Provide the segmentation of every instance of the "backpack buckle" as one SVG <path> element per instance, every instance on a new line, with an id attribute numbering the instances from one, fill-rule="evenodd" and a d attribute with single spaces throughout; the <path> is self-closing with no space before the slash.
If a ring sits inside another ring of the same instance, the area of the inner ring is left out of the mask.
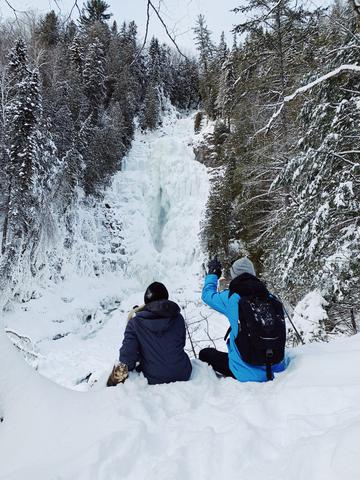
<path id="1" fill-rule="evenodd" d="M 272 360 L 273 356 L 273 350 L 271 349 L 267 349 L 266 352 L 266 359 L 270 361 Z"/>

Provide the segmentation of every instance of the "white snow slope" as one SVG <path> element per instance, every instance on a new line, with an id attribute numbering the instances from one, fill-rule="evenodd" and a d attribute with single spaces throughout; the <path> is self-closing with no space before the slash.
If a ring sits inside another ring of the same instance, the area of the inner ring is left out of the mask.
<path id="1" fill-rule="evenodd" d="M 167 385 L 149 386 L 143 377 L 133 373 L 125 383 L 115 388 L 104 388 L 104 381 L 116 357 L 126 320 L 126 311 L 136 303 L 140 303 L 146 285 L 154 279 L 165 282 L 172 298 L 182 306 L 193 338 L 195 350 L 212 343 L 210 336 L 220 348 L 226 349 L 221 337 L 226 329 L 226 320 L 203 306 L 200 300 L 202 255 L 198 235 L 200 221 L 208 193 L 208 177 L 205 168 L 194 160 L 192 152 L 192 118 L 176 118 L 174 111 L 157 132 L 137 135 L 124 170 L 116 176 L 105 200 L 110 207 L 113 221 L 122 224 L 121 245 L 111 250 L 114 264 L 124 266 L 97 276 L 81 276 L 74 270 L 63 283 L 44 290 L 42 296 L 16 308 L 4 318 L 7 328 L 30 337 L 31 341 L 9 334 L 27 353 L 28 365 L 0 328 L 0 417 L 5 418 L 0 424 L 0 479 L 13 480 L 136 480 L 239 479 L 265 480 L 360 479 L 359 441 L 360 435 L 360 335 L 335 341 L 331 344 L 312 344 L 290 351 L 291 362 L 287 371 L 277 376 L 275 382 L 242 384 L 230 379 L 219 379 L 209 367 L 194 359 L 192 380 Z M 99 253 L 112 228 L 110 221 L 89 239 L 85 249 Z M 92 387 L 80 380 L 90 373 L 99 381 Z"/>

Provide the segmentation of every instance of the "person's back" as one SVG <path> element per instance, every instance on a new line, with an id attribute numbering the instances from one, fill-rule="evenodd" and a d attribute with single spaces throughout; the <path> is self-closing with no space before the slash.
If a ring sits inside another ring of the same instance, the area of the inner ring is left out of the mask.
<path id="1" fill-rule="evenodd" d="M 158 384 L 189 380 L 192 370 L 191 361 L 184 350 L 186 338 L 185 322 L 176 303 L 168 299 L 168 293 L 166 288 L 162 283 L 155 282 L 147 288 L 144 298 L 146 304 L 136 311 L 135 315 L 128 321 L 119 355 L 119 364 L 115 367 L 108 381 L 109 387 L 126 380 L 129 371 L 133 370 L 142 371 L 150 384 Z"/>
<path id="2" fill-rule="evenodd" d="M 226 315 L 230 323 L 231 328 L 229 337 L 227 341 L 228 353 L 222 352 L 212 348 L 206 348 L 200 351 L 199 359 L 209 364 L 217 371 L 225 376 L 231 376 L 242 382 L 253 381 L 260 382 L 268 380 L 265 366 L 252 365 L 244 361 L 238 348 L 236 340 L 239 332 L 239 302 L 242 297 L 260 297 L 269 296 L 266 286 L 256 276 L 252 262 L 245 257 L 234 262 L 230 270 L 232 280 L 229 286 L 229 290 L 225 290 L 221 292 L 217 291 L 218 278 L 221 276 L 221 264 L 215 260 L 209 263 L 209 273 L 206 277 L 202 294 L 202 298 L 205 303 L 217 311 Z M 271 367 L 274 373 L 284 371 L 287 365 L 287 360 L 285 359 Z"/>
<path id="3" fill-rule="evenodd" d="M 124 341 L 120 351 L 120 362 L 127 364 L 130 371 L 135 367 L 136 359 L 140 364 L 140 368 L 150 384 L 167 383 L 177 381 L 185 381 L 189 379 L 191 374 L 191 363 L 184 349 L 186 339 L 185 324 L 178 305 L 170 300 L 163 299 L 147 303 L 129 322 L 125 332 Z M 135 357 L 132 337 L 135 337 L 139 345 L 139 356 Z"/>

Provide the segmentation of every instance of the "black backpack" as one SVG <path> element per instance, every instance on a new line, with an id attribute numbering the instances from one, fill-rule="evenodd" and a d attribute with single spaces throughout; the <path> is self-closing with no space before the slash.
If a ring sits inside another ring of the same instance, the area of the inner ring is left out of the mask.
<path id="1" fill-rule="evenodd" d="M 267 380 L 273 380 L 272 365 L 280 362 L 284 359 L 284 355 L 286 338 L 286 330 L 284 314 L 282 303 L 273 296 L 267 292 L 267 294 L 247 296 L 241 296 L 239 302 L 239 308 L 238 334 L 235 339 L 235 343 L 243 360 L 251 365 L 258 366 L 266 366 Z M 224 339 L 226 340 L 230 332 L 230 327 Z"/>

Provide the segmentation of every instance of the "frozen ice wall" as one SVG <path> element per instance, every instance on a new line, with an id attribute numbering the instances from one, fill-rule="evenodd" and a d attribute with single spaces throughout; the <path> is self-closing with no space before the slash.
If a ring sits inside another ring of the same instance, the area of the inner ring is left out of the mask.
<path id="1" fill-rule="evenodd" d="M 123 172 L 117 176 L 108 197 L 108 201 L 117 210 L 123 226 L 123 244 L 127 258 L 126 275 L 137 279 L 143 288 L 151 281 L 156 280 L 167 282 L 172 289 L 188 283 L 193 275 L 200 272 L 201 258 L 199 227 L 209 188 L 208 177 L 205 167 L 194 160 L 194 154 L 192 148 L 193 122 L 191 117 L 176 119 L 175 114 L 165 118 L 162 129 L 153 133 L 137 135 L 132 149 L 126 160 Z"/>

